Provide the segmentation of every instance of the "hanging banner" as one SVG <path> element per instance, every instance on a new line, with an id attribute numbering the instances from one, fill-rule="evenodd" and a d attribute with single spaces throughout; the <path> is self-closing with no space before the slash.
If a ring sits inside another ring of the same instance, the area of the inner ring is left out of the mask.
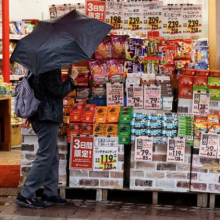
<path id="1" fill-rule="evenodd" d="M 71 138 L 70 158 L 70 169 L 85 169 L 92 170 L 93 166 L 93 143 L 94 139 L 93 137 L 89 137 L 77 136 L 72 135 Z"/>
<path id="2" fill-rule="evenodd" d="M 107 106 L 112 106 L 110 105 L 117 106 L 124 106 L 124 88 L 123 83 L 117 83 L 111 84 L 113 83 L 108 83 L 106 84 L 107 92 Z"/>
<path id="3" fill-rule="evenodd" d="M 123 28 L 124 26 L 124 31 L 142 31 L 143 29 L 143 3 L 141 2 L 124 2 L 123 7 L 123 17 L 124 23 Z"/>
<path id="4" fill-rule="evenodd" d="M 162 35 L 165 36 L 169 36 L 182 35 L 182 6 L 179 6 L 169 5 L 167 6 L 163 6 L 162 9 Z"/>
<path id="5" fill-rule="evenodd" d="M 135 138 L 135 161 L 152 161 L 153 147 L 153 137 L 140 136 Z"/>
<path id="6" fill-rule="evenodd" d="M 144 2 L 143 5 L 143 20 L 144 24 L 143 29 L 147 31 L 160 31 L 162 28 L 162 8 L 163 2 Z"/>
<path id="7" fill-rule="evenodd" d="M 200 92 L 194 91 L 193 94 L 193 100 L 192 113 L 195 115 L 205 116 L 206 115 L 209 113 L 209 107 L 210 97 L 210 93 L 204 92 Z"/>
<path id="8" fill-rule="evenodd" d="M 182 11 L 183 29 L 183 34 L 186 35 L 190 36 L 193 35 L 198 35 L 202 34 L 202 30 L 203 16 L 202 18 L 203 10 L 203 6 L 201 5 L 183 5 L 182 7 Z"/>
<path id="9" fill-rule="evenodd" d="M 133 106 L 135 108 L 143 108 L 143 85 L 127 85 L 126 88 L 127 102 L 127 106 Z"/>
<path id="10" fill-rule="evenodd" d="M 105 22 L 106 22 L 105 16 L 106 12 L 106 6 L 105 1 L 93 0 L 86 0 L 86 15 L 92 18 L 94 18 L 100 21 Z"/>
<path id="11" fill-rule="evenodd" d="M 161 109 L 161 85 L 144 85 L 144 108 L 147 109 L 154 109 L 156 110 Z"/>
<path id="12" fill-rule="evenodd" d="M 123 26 L 123 2 L 119 2 L 107 1 L 106 4 L 106 23 L 112 25 L 114 27 L 113 30 L 122 30 Z"/>
<path id="13" fill-rule="evenodd" d="M 174 137 L 174 138 L 169 137 L 168 139 L 167 146 L 167 162 L 184 162 L 185 160 L 185 138 L 178 137 Z"/>
<path id="14" fill-rule="evenodd" d="M 96 171 L 114 171 L 118 170 L 118 137 L 95 137 L 94 140 L 94 165 L 93 170 Z"/>
<path id="15" fill-rule="evenodd" d="M 215 134 L 207 133 L 202 132 L 200 142 L 199 156 L 211 158 L 216 158 L 217 156 L 218 149 L 219 145 L 219 135 Z"/>

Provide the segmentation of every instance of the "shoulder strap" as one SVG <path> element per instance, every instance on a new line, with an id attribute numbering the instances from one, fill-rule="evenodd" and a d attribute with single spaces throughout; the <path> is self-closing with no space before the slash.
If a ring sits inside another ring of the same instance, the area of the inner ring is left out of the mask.
<path id="1" fill-rule="evenodd" d="M 24 75 L 25 75 L 25 77 L 29 80 L 33 74 L 31 71 L 27 70 Z"/>

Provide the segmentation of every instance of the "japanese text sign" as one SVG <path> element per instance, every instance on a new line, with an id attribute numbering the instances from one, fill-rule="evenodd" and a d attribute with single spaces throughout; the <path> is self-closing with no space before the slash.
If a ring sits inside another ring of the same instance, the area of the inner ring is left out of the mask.
<path id="1" fill-rule="evenodd" d="M 108 83 L 106 84 L 107 88 L 107 106 L 113 106 L 111 105 L 118 106 L 123 106 L 124 104 L 124 85 L 121 83 Z"/>
<path id="2" fill-rule="evenodd" d="M 94 139 L 93 137 L 89 137 L 77 136 L 72 135 L 71 137 L 71 141 L 70 160 L 70 169 L 88 169 L 92 170 L 93 164 L 93 143 Z"/>
<path id="3" fill-rule="evenodd" d="M 159 85 L 145 85 L 144 88 L 144 108 L 147 109 L 159 109 L 157 110 L 161 109 L 161 86 Z"/>
<path id="4" fill-rule="evenodd" d="M 92 18 L 94 18 L 100 21 L 104 22 L 106 21 L 105 17 L 106 11 L 106 6 L 105 1 L 91 0 L 86 0 L 86 15 Z"/>

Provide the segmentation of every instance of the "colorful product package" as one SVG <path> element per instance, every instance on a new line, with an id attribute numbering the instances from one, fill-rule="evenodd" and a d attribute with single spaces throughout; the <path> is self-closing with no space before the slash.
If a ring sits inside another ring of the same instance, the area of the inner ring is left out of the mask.
<path id="1" fill-rule="evenodd" d="M 196 70 L 196 76 L 204 76 L 208 77 L 209 75 L 209 70 Z"/>
<path id="2" fill-rule="evenodd" d="M 120 107 L 118 106 L 112 106 L 108 108 L 107 122 L 110 123 L 118 123 L 119 119 L 120 111 Z"/>
<path id="3" fill-rule="evenodd" d="M 144 73 L 151 74 L 158 74 L 159 72 L 159 58 L 157 57 L 146 57 L 141 60 L 144 65 Z"/>
<path id="4" fill-rule="evenodd" d="M 73 104 L 73 105 L 70 112 L 70 122 L 80 122 L 81 120 L 81 118 L 83 110 L 83 104 L 79 103 L 77 103 Z"/>
<path id="5" fill-rule="evenodd" d="M 77 86 L 88 86 L 89 77 L 88 72 L 79 72 L 79 73 L 76 79 L 75 79 Z"/>
<path id="6" fill-rule="evenodd" d="M 219 89 L 220 89 L 220 77 L 208 77 L 208 88 Z"/>
<path id="7" fill-rule="evenodd" d="M 175 71 L 175 65 L 159 65 L 159 74 L 170 75 L 174 75 Z"/>
<path id="8" fill-rule="evenodd" d="M 158 48 L 159 52 L 158 55 L 159 59 L 159 63 L 164 65 L 168 64 L 170 65 L 174 64 L 174 58 L 176 57 L 177 47 L 175 46 L 159 46 Z"/>
<path id="9" fill-rule="evenodd" d="M 208 125 L 208 132 L 212 132 L 217 133 L 220 131 L 220 127 L 219 123 L 209 122 Z"/>
<path id="10" fill-rule="evenodd" d="M 69 124 L 70 120 L 70 116 L 68 116 L 64 115 L 63 118 L 63 123 L 65 124 Z"/>
<path id="11" fill-rule="evenodd" d="M 193 97 L 193 87 L 191 86 L 182 86 L 180 87 L 179 88 L 179 93 L 178 97 L 181 98 L 192 99 Z"/>
<path id="12" fill-rule="evenodd" d="M 62 124 L 59 125 L 58 135 L 61 136 L 65 135 L 66 137 L 68 130 L 68 125 Z"/>
<path id="13" fill-rule="evenodd" d="M 93 127 L 93 133 L 94 137 L 96 135 L 102 136 L 106 135 L 106 124 L 103 124 L 95 123 Z"/>
<path id="14" fill-rule="evenodd" d="M 220 90 L 218 89 L 208 89 L 208 90 L 210 94 L 210 100 L 215 101 L 220 101 Z"/>
<path id="15" fill-rule="evenodd" d="M 107 64 L 105 60 L 91 60 L 93 61 L 89 61 L 89 67 L 91 74 L 100 73 L 107 72 Z"/>
<path id="16" fill-rule="evenodd" d="M 120 124 L 119 123 L 118 128 L 119 144 L 130 144 L 131 138 L 131 129 L 129 124 Z"/>
<path id="17" fill-rule="evenodd" d="M 207 86 L 208 82 L 208 77 L 204 76 L 195 76 L 194 79 L 194 85 L 203 86 Z"/>
<path id="18" fill-rule="evenodd" d="M 103 86 L 99 86 L 101 87 L 92 87 L 92 97 L 95 98 L 105 98 L 106 96 L 106 88 Z"/>
<path id="19" fill-rule="evenodd" d="M 76 90 L 77 99 L 85 99 L 89 98 L 90 90 L 89 88 L 85 87 L 78 87 Z"/>
<path id="20" fill-rule="evenodd" d="M 106 127 L 106 135 L 109 136 L 118 136 L 118 125 L 116 124 L 107 124 Z"/>
<path id="21" fill-rule="evenodd" d="M 124 71 L 128 73 L 143 73 L 144 69 L 143 71 L 143 67 L 142 63 L 139 62 L 141 61 L 125 61 L 124 66 Z"/>
<path id="22" fill-rule="evenodd" d="M 113 83 L 118 83 L 125 82 L 127 74 L 125 72 L 121 72 L 115 73 L 117 72 L 111 72 L 110 74 L 109 72 L 108 78 L 109 76 L 109 81 Z"/>
<path id="23" fill-rule="evenodd" d="M 111 38 L 112 47 L 113 47 L 112 57 L 117 59 L 122 58 L 120 59 L 125 59 L 126 55 L 125 54 L 125 44 L 129 43 L 128 42 L 128 38 L 130 38 L 126 35 L 122 36 L 112 35 Z"/>
<path id="24" fill-rule="evenodd" d="M 195 47 L 199 47 L 208 46 L 208 40 L 206 39 L 197 39 L 199 40 L 195 40 L 193 43 L 194 48 Z"/>
<path id="25" fill-rule="evenodd" d="M 196 72 L 196 70 L 194 69 L 182 68 L 181 71 L 181 75 L 185 75 L 194 76 Z"/>
<path id="26" fill-rule="evenodd" d="M 119 123 L 123 124 L 127 124 L 128 123 L 129 125 L 132 119 L 132 117 L 133 107 L 121 107 L 121 109 L 119 119 Z"/>
<path id="27" fill-rule="evenodd" d="M 192 76 L 184 75 L 180 75 L 179 78 L 179 86 L 192 86 L 193 84 L 194 77 Z"/>
<path id="28" fill-rule="evenodd" d="M 69 144 L 71 140 L 71 135 L 79 135 L 80 133 L 80 128 L 81 124 L 77 123 L 70 123 L 68 126 L 67 132 L 68 130 L 67 136 L 67 140 Z"/>
<path id="29" fill-rule="evenodd" d="M 190 39 L 185 40 L 181 39 L 182 40 L 177 40 L 178 47 L 177 52 L 177 58 L 190 58 L 192 45 L 192 40 Z"/>
<path id="30" fill-rule="evenodd" d="M 159 39 L 153 38 L 151 39 L 145 39 L 147 40 L 144 40 L 148 42 L 148 57 L 152 57 L 156 56 L 154 57 L 158 56 L 158 45 L 161 43 L 159 42 L 163 39 Z"/>
<path id="31" fill-rule="evenodd" d="M 209 66 L 207 63 L 201 62 L 203 63 L 189 63 L 187 64 L 187 68 L 192 69 L 206 70 L 210 67 Z"/>
<path id="32" fill-rule="evenodd" d="M 193 91 L 207 92 L 207 86 L 203 86 L 193 85 Z"/>
<path id="33" fill-rule="evenodd" d="M 108 108 L 103 106 L 98 106 L 96 107 L 95 118 L 95 122 L 98 123 L 106 123 L 107 119 L 107 116 Z"/>
<path id="34" fill-rule="evenodd" d="M 70 112 L 72 107 L 70 106 L 64 106 L 63 109 L 63 115 L 70 115 Z"/>
<path id="35" fill-rule="evenodd" d="M 93 76 L 93 85 L 96 86 L 104 85 L 105 83 L 109 81 L 109 74 L 107 73 L 95 73 Z"/>
<path id="36" fill-rule="evenodd" d="M 120 59 L 110 59 L 106 61 L 107 67 L 107 72 L 124 72 L 124 60 Z"/>
<path id="37" fill-rule="evenodd" d="M 175 60 L 175 65 L 177 70 L 182 69 L 180 68 L 185 68 L 188 64 L 190 61 L 190 59 L 183 59 L 185 60 L 182 59 L 180 60 Z"/>
<path id="38" fill-rule="evenodd" d="M 96 51 L 95 52 L 95 58 L 98 59 L 107 59 L 112 58 L 112 48 L 111 39 L 110 37 L 106 37 L 98 47 Z"/>
<path id="39" fill-rule="evenodd" d="M 191 58 L 192 62 L 197 63 L 204 63 L 208 64 L 209 60 L 209 48 L 208 46 L 204 47 L 194 47 L 193 45 L 191 53 Z"/>
<path id="40" fill-rule="evenodd" d="M 219 123 L 219 115 L 215 115 L 209 114 L 207 116 L 207 120 L 208 122 Z"/>
<path id="41" fill-rule="evenodd" d="M 128 42 L 129 43 L 125 45 L 126 57 L 127 60 L 136 60 L 140 58 L 138 57 L 144 56 L 144 55 L 146 52 L 147 47 L 145 46 L 144 45 L 144 40 L 142 39 L 130 38 Z"/>
<path id="42" fill-rule="evenodd" d="M 80 127 L 80 134 L 83 135 L 93 135 L 93 124 L 83 123 L 82 123 Z"/>
<path id="43" fill-rule="evenodd" d="M 209 73 L 210 71 L 210 76 L 213 77 L 220 77 L 220 71 L 218 70 L 210 70 Z"/>
<path id="44" fill-rule="evenodd" d="M 64 98 L 63 99 L 63 106 L 71 106 L 75 103 L 75 99 L 70 97 L 66 97 Z"/>

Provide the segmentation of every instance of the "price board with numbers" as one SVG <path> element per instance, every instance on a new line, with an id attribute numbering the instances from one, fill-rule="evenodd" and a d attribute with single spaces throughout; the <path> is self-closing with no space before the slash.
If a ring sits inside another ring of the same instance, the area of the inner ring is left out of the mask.
<path id="1" fill-rule="evenodd" d="M 106 21 L 105 17 L 106 11 L 106 6 L 105 1 L 93 0 L 86 0 L 86 9 L 85 11 L 87 16 L 92 17 L 90 18 L 94 18 L 100 21 L 104 22 Z"/>
<path id="2" fill-rule="evenodd" d="M 118 141 L 118 137 L 94 137 L 94 158 L 93 156 L 94 163 L 93 170 L 96 171 L 114 171 L 118 170 L 118 148 L 119 144 Z"/>
<path id="3" fill-rule="evenodd" d="M 160 31 L 162 28 L 162 6 L 163 2 L 144 2 L 143 5 L 143 23 L 144 21 L 143 29 L 149 31 Z"/>
<path id="4" fill-rule="evenodd" d="M 70 169 L 85 169 L 92 170 L 93 166 L 93 141 L 94 141 L 93 137 L 89 137 L 77 136 L 72 135 L 71 138 L 70 160 Z"/>
<path id="5" fill-rule="evenodd" d="M 187 35 L 189 36 L 194 35 L 198 35 L 202 34 L 202 26 L 203 20 L 202 13 L 203 6 L 201 5 L 183 5 L 182 7 L 182 11 L 183 29 L 183 35 Z"/>
<path id="6" fill-rule="evenodd" d="M 152 161 L 153 147 L 153 137 L 140 136 L 135 138 L 135 161 Z"/>
<path id="7" fill-rule="evenodd" d="M 144 85 L 144 108 L 147 109 L 154 109 L 156 110 L 161 109 L 161 86 L 159 85 Z"/>
<path id="8" fill-rule="evenodd" d="M 126 88 L 127 102 L 127 106 L 133 106 L 135 108 L 143 108 L 143 85 L 127 85 Z"/>
<path id="9" fill-rule="evenodd" d="M 165 36 L 169 36 L 182 35 L 182 6 L 179 6 L 169 5 L 167 6 L 163 6 L 162 9 L 163 24 L 162 27 L 162 35 Z"/>
<path id="10" fill-rule="evenodd" d="M 185 160 L 185 138 L 180 137 L 176 137 L 172 138 L 170 137 L 168 138 L 167 147 L 167 162 L 184 162 Z"/>
<path id="11" fill-rule="evenodd" d="M 114 27 L 113 30 L 122 30 L 123 26 L 123 2 L 107 1 L 106 4 L 106 23 L 112 25 Z"/>
<path id="12" fill-rule="evenodd" d="M 206 115 L 209 113 L 209 107 L 210 97 L 210 93 L 204 92 L 200 92 L 194 91 L 193 94 L 193 100 L 192 113 L 195 115 L 205 116 Z"/>
<path id="13" fill-rule="evenodd" d="M 118 106 L 123 106 L 124 104 L 124 87 L 122 83 L 117 83 L 111 84 L 113 83 L 108 83 L 106 84 L 107 90 L 107 106 L 113 106 L 111 105 Z"/>
<path id="14" fill-rule="evenodd" d="M 141 2 L 124 2 L 123 7 L 123 25 L 124 31 L 141 31 L 143 28 L 143 3 Z"/>
<path id="15" fill-rule="evenodd" d="M 202 132 L 200 142 L 199 156 L 211 158 L 216 158 L 217 156 L 218 149 L 219 145 L 219 135 L 212 133 L 208 133 Z"/>

